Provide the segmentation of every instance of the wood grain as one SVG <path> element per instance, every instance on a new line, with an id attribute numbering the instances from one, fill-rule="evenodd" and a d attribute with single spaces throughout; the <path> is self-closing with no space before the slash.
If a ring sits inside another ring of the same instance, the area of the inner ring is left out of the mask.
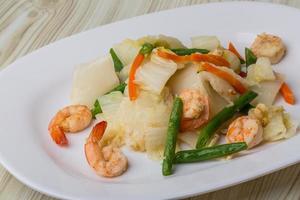
<path id="1" fill-rule="evenodd" d="M 105 24 L 124 19 L 144 14 L 183 6 L 218 1 L 212 0 L 188 0 L 184 1 L 176 0 L 100 0 L 13 0 L 0 0 L 0 69 L 5 67 L 16 59 L 52 42 L 82 31 L 87 30 Z M 192 198 L 194 200 L 220 200 L 243 199 L 281 199 L 296 200 L 300 199 L 300 163 L 266 176 L 232 187 Z M 33 190 L 21 183 L 8 173 L 4 168 L 0 166 L 0 199 L 7 200 L 23 199 L 36 200 L 54 199 Z M 300 0 L 266 0 L 263 2 L 270 2 L 282 4 L 300 8 Z"/>

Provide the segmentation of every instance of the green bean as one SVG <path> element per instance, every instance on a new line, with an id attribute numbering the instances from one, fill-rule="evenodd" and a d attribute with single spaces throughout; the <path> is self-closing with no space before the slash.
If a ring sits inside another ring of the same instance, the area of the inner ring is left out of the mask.
<path id="1" fill-rule="evenodd" d="M 94 104 L 94 106 L 91 110 L 92 116 L 94 119 L 96 115 L 102 112 L 102 110 L 99 102 L 98 99 L 97 99 Z"/>
<path id="2" fill-rule="evenodd" d="M 203 161 L 217 158 L 226 156 L 247 149 L 247 144 L 244 142 L 240 142 L 238 143 L 225 144 L 211 147 L 210 147 L 199 149 L 190 150 L 180 151 L 176 153 L 174 158 L 173 163 L 179 164 L 180 163 L 189 163 Z"/>
<path id="3" fill-rule="evenodd" d="M 240 113 L 247 115 L 250 109 L 254 108 L 254 106 L 249 103 L 250 104 L 245 105 L 240 111 Z"/>
<path id="4" fill-rule="evenodd" d="M 251 65 L 256 63 L 257 59 L 257 58 L 251 50 L 252 49 L 246 48 L 245 49 L 245 53 L 246 67 L 250 66 Z"/>
<path id="5" fill-rule="evenodd" d="M 179 131 L 181 117 L 183 110 L 183 104 L 182 100 L 178 97 L 176 97 L 174 101 L 172 111 L 170 117 L 168 126 L 167 135 L 164 152 L 164 156 L 162 168 L 162 173 L 165 177 L 172 174 L 172 165 L 175 154 L 177 135 Z"/>
<path id="6" fill-rule="evenodd" d="M 154 48 L 154 47 L 155 46 L 150 43 L 144 43 L 141 48 L 139 52 L 140 53 L 144 55 L 149 54 L 150 54 Z"/>
<path id="7" fill-rule="evenodd" d="M 123 68 L 124 66 L 123 64 L 113 49 L 112 47 L 110 50 L 110 53 L 113 61 L 115 70 L 116 72 L 120 72 Z"/>
<path id="8" fill-rule="evenodd" d="M 209 53 L 209 51 L 205 49 L 192 48 L 188 49 L 182 48 L 178 48 L 176 49 L 171 49 L 171 51 L 172 51 L 176 54 L 181 56 L 185 55 L 189 55 L 197 52 L 200 53 L 205 54 Z"/>
<path id="9" fill-rule="evenodd" d="M 120 92 L 124 93 L 125 87 L 126 89 L 127 84 L 123 82 L 124 83 L 121 83 L 117 86 L 107 93 L 105 94 L 108 94 L 115 91 L 120 91 Z"/>
<path id="10" fill-rule="evenodd" d="M 235 113 L 239 112 L 242 108 L 253 100 L 257 95 L 256 93 L 252 91 L 248 91 L 237 99 L 232 106 L 226 107 L 216 115 L 212 118 L 212 119 L 205 127 L 201 129 L 198 138 L 196 148 L 199 149 L 205 147 L 210 139 L 214 134 L 219 127 L 225 122 L 234 116 Z"/>

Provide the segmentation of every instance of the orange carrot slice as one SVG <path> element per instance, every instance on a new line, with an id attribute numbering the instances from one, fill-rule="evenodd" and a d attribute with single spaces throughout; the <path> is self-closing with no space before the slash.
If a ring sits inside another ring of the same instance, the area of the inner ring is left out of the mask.
<path id="1" fill-rule="evenodd" d="M 135 83 L 134 84 L 135 76 L 137 70 L 141 65 L 145 57 L 143 54 L 139 53 L 135 58 L 131 67 L 129 74 L 128 88 L 129 92 L 129 97 L 131 101 L 132 101 L 136 100 L 137 96 L 137 87 Z"/>
<path id="2" fill-rule="evenodd" d="M 284 82 L 281 87 L 280 89 L 280 93 L 281 93 L 285 101 L 290 104 L 293 105 L 295 104 L 295 97 L 291 89 L 290 88 L 287 84 L 287 83 Z"/>
<path id="3" fill-rule="evenodd" d="M 218 66 L 223 66 L 230 67 L 230 63 L 227 60 L 220 56 L 208 54 L 204 54 L 196 53 L 189 55 L 181 56 L 165 51 L 158 50 L 157 52 L 158 56 L 162 57 L 163 58 L 172 60 L 175 62 L 209 62 Z"/>
<path id="4" fill-rule="evenodd" d="M 191 59 L 189 60 L 196 62 L 208 62 L 218 66 L 221 66 L 230 67 L 230 63 L 227 60 L 220 56 L 208 54 L 200 54 L 196 53 L 198 54 L 192 54 L 190 55 Z"/>
<path id="5" fill-rule="evenodd" d="M 158 50 L 157 53 L 157 55 L 165 59 L 169 59 L 174 61 L 175 62 L 186 62 L 190 61 L 190 55 L 187 55 L 181 56 L 165 51 Z"/>
<path id="6" fill-rule="evenodd" d="M 234 87 L 236 91 L 242 94 L 246 92 L 247 90 L 247 88 L 237 79 L 232 75 L 227 72 L 220 69 L 219 68 L 212 65 L 208 63 L 203 63 L 202 66 L 204 70 L 214 74 L 215 75 L 225 80 Z"/>

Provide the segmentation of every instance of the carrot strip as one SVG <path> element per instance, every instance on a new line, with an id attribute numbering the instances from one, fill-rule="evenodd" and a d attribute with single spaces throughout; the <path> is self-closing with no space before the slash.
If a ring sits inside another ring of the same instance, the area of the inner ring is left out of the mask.
<path id="1" fill-rule="evenodd" d="M 242 94 L 246 92 L 247 90 L 247 88 L 237 79 L 233 76 L 227 72 L 223 71 L 217 67 L 214 66 L 208 63 L 203 63 L 202 66 L 204 70 L 214 74 L 215 75 L 225 80 L 231 84 L 235 89 L 238 92 Z"/>
<path id="2" fill-rule="evenodd" d="M 191 61 L 200 62 L 208 62 L 218 66 L 221 66 L 230 67 L 230 63 L 227 60 L 220 56 L 209 54 L 211 55 L 205 54 L 193 54 L 189 55 L 191 56 Z"/>
<path id="3" fill-rule="evenodd" d="M 163 58 L 172 60 L 175 62 L 209 62 L 218 66 L 223 66 L 230 67 L 230 63 L 227 60 L 220 56 L 208 54 L 202 54 L 196 53 L 189 55 L 180 56 L 175 54 L 164 51 L 158 50 L 160 51 L 157 51 L 158 56 L 159 56 Z"/>
<path id="4" fill-rule="evenodd" d="M 230 51 L 236 55 L 241 61 L 245 62 L 244 58 L 241 56 L 235 47 L 231 42 L 229 42 L 228 49 Z"/>
<path id="5" fill-rule="evenodd" d="M 137 96 L 137 87 L 135 83 L 134 84 L 135 76 L 136 72 L 138 68 L 139 68 L 143 61 L 145 57 L 143 54 L 139 53 L 135 58 L 130 70 L 129 75 L 128 87 L 129 93 L 129 97 L 131 101 L 132 101 L 136 100 Z"/>
<path id="6" fill-rule="evenodd" d="M 190 57 L 190 55 L 187 55 L 181 56 L 171 53 L 164 51 L 158 50 L 157 53 L 157 55 L 165 59 L 169 59 L 174 61 L 175 62 L 187 62 L 191 60 Z"/>
<path id="7" fill-rule="evenodd" d="M 281 87 L 280 89 L 280 93 L 281 93 L 285 101 L 290 104 L 293 105 L 295 104 L 295 97 L 291 89 L 290 88 L 287 84 L 287 83 L 284 82 Z"/>

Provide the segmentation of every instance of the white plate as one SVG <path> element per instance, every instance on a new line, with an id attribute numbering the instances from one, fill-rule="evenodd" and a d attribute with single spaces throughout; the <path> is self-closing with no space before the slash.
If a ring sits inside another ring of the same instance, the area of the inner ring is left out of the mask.
<path id="1" fill-rule="evenodd" d="M 274 144 L 264 145 L 254 150 L 257 152 L 228 161 L 218 161 L 176 166 L 176 171 L 174 175 L 169 177 L 162 177 L 160 163 L 149 160 L 142 154 L 125 151 L 129 158 L 130 168 L 123 176 L 115 179 L 106 179 L 96 176 L 87 164 L 84 156 L 83 145 L 89 131 L 68 136 L 71 145 L 67 148 L 59 148 L 50 138 L 47 129 L 48 121 L 58 109 L 68 104 L 73 70 L 75 65 L 93 59 L 101 54 L 105 54 L 113 44 L 129 37 L 135 38 L 148 34 L 161 34 L 172 35 L 179 38 L 188 43 L 190 36 L 199 35 L 216 35 L 220 37 L 226 47 L 229 40 L 234 42 L 241 51 L 243 46 L 248 46 L 257 33 L 268 32 L 282 36 L 288 48 L 288 55 L 275 69 L 285 73 L 291 86 L 294 90 L 298 99 L 300 99 L 300 91 L 296 90 L 300 84 L 299 74 L 300 60 L 298 55 L 300 51 L 300 29 L 295 26 L 295 20 L 300 18 L 300 12 L 296 9 L 283 6 L 261 3 L 234 3 L 220 3 L 181 8 L 152 14 L 134 18 L 97 28 L 62 40 L 54 43 L 18 60 L 6 69 L 0 73 L 0 131 L 1 135 L 0 146 L 0 162 L 17 178 L 34 189 L 59 198 L 75 199 L 160 199 L 186 197 L 230 186 L 271 172 L 300 161 L 300 136 L 298 135 L 288 140 Z M 285 105 L 295 118 L 300 118 L 300 109 L 299 104 L 292 107 Z"/>

